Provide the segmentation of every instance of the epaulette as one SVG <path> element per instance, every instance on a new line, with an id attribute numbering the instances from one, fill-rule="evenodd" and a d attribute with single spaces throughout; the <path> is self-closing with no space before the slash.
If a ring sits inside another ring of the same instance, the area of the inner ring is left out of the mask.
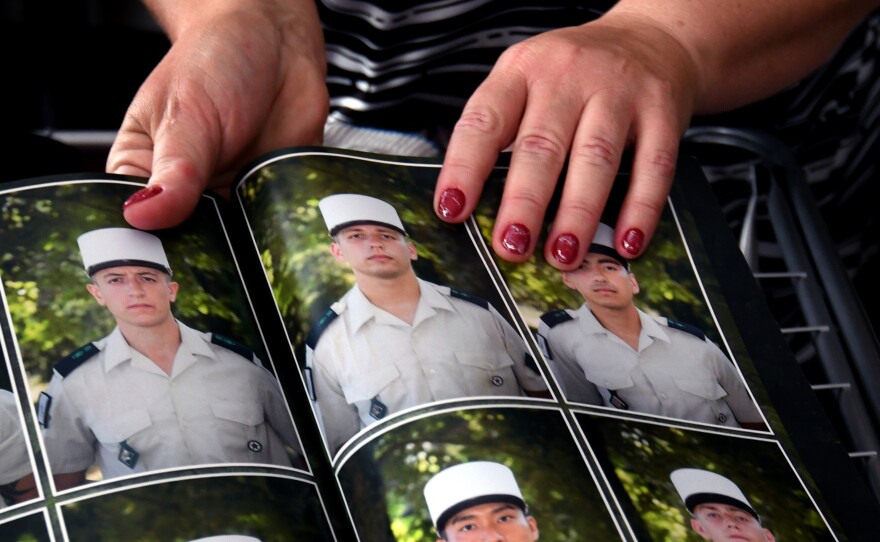
<path id="1" fill-rule="evenodd" d="M 705 340 L 706 338 L 705 334 L 697 327 L 689 324 L 666 318 L 667 324 L 670 327 L 693 335 L 702 340 Z"/>
<path id="2" fill-rule="evenodd" d="M 338 313 L 331 308 L 326 311 L 308 333 L 306 340 L 306 345 L 313 350 L 314 350 L 320 337 L 329 325 L 338 317 Z"/>
<path id="3" fill-rule="evenodd" d="M 568 321 L 573 320 L 573 316 L 563 309 L 550 311 L 543 314 L 540 319 L 547 327 L 552 328 L 561 323 Z"/>
<path id="4" fill-rule="evenodd" d="M 211 336 L 211 343 L 225 348 L 238 354 L 248 360 L 254 362 L 256 356 L 253 350 L 244 344 L 223 335 L 212 333 Z"/>
<path id="5" fill-rule="evenodd" d="M 470 294 L 450 287 L 450 296 L 459 299 L 475 304 L 489 310 L 490 306 L 489 301 L 483 298 L 476 296 Z"/>
<path id="6" fill-rule="evenodd" d="M 101 351 L 92 342 L 76 350 L 62 359 L 54 365 L 53 369 L 60 375 L 65 378 L 72 372 L 86 361 Z"/>

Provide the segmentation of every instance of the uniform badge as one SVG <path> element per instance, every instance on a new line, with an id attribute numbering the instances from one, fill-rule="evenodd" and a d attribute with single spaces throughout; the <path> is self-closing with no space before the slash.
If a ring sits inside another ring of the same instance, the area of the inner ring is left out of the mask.
<path id="1" fill-rule="evenodd" d="M 722 413 L 719 413 L 717 417 L 718 422 L 723 424 L 724 423 L 726 422 L 727 418 L 726 414 Z"/>
<path id="2" fill-rule="evenodd" d="M 139 453 L 127 443 L 127 441 L 120 442 L 120 448 L 118 456 L 119 461 L 130 469 L 134 469 L 139 459 Z"/>
<path id="3" fill-rule="evenodd" d="M 627 403 L 618 395 L 616 390 L 609 390 L 610 396 L 609 403 L 616 408 L 623 410 L 628 410 L 629 407 Z"/>
<path id="4" fill-rule="evenodd" d="M 50 409 L 52 401 L 52 397 L 45 392 L 41 392 L 38 400 L 37 409 L 37 413 L 39 424 L 44 428 L 48 428 L 50 419 Z"/>
<path id="5" fill-rule="evenodd" d="M 250 440 L 247 444 L 248 449 L 253 452 L 258 453 L 256 452 L 261 452 L 263 448 L 263 445 L 258 441 L 254 440 Z"/>
<path id="6" fill-rule="evenodd" d="M 378 420 L 382 419 L 386 416 L 388 411 L 388 407 L 378 399 L 378 396 L 371 399 L 369 413 L 371 418 Z"/>
<path id="7" fill-rule="evenodd" d="M 501 376 L 495 375 L 496 376 L 492 376 L 491 381 L 492 385 L 498 387 L 502 386 L 504 384 L 504 380 Z"/>

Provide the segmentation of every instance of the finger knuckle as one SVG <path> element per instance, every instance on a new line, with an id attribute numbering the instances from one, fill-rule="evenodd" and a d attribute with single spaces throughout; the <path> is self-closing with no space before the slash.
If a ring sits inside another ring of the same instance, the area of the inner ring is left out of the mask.
<path id="1" fill-rule="evenodd" d="M 565 155 L 566 149 L 559 137 L 548 132 L 536 132 L 523 135 L 519 138 L 515 150 L 524 154 L 534 155 L 550 159 L 556 161 L 561 161 Z"/>
<path id="2" fill-rule="evenodd" d="M 572 150 L 572 157 L 582 159 L 591 165 L 607 167 L 616 167 L 620 152 L 616 146 L 608 139 L 600 136 L 592 136 L 583 142 L 576 145 Z"/>
<path id="3" fill-rule="evenodd" d="M 599 201 L 583 200 L 578 200 L 574 201 L 567 201 L 561 202 L 558 211 L 558 216 L 572 217 L 576 217 L 579 224 L 584 225 L 595 222 L 598 222 L 601 217 L 603 210 L 603 206 Z"/>
<path id="4" fill-rule="evenodd" d="M 546 206 L 546 202 L 537 191 L 521 187 L 515 192 L 504 195 L 505 203 L 509 208 L 514 209 L 526 216 L 531 218 L 537 214 L 542 214 Z"/>
<path id="5" fill-rule="evenodd" d="M 455 129 L 474 130 L 487 135 L 492 135 L 498 132 L 503 124 L 499 113 L 490 107 L 478 107 L 466 108 L 463 112 L 456 124 Z"/>
<path id="6" fill-rule="evenodd" d="M 652 152 L 649 156 L 647 163 L 655 172 L 655 176 L 661 179 L 666 179 L 671 177 L 675 173 L 677 158 L 675 154 L 667 150 L 660 149 Z"/>

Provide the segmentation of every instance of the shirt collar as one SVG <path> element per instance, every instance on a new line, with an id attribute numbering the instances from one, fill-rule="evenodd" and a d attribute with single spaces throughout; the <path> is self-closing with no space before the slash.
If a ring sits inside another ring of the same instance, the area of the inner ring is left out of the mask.
<path id="1" fill-rule="evenodd" d="M 356 284 L 344 297 L 349 323 L 355 333 L 370 320 L 387 325 L 402 325 L 401 321 L 392 315 L 372 304 L 366 297 Z M 435 314 L 439 310 L 455 311 L 448 298 L 442 294 L 428 282 L 421 279 L 417 279 L 419 286 L 420 296 L 415 316 L 413 322 L 413 327 L 421 321 Z"/>
<path id="2" fill-rule="evenodd" d="M 118 326 L 104 340 L 99 342 L 98 347 L 104 352 L 104 371 L 108 372 L 123 362 L 131 361 L 132 365 L 147 370 L 154 368 L 158 369 L 151 360 L 131 347 L 127 342 Z M 177 372 L 178 361 L 184 356 L 199 356 L 213 359 L 217 358 L 210 346 L 201 333 L 177 321 L 181 337 L 181 344 L 175 358 L 175 372 Z"/>
<path id="3" fill-rule="evenodd" d="M 666 332 L 661 325 L 654 320 L 651 316 L 639 309 L 637 309 L 641 325 L 641 331 L 640 335 L 663 341 L 667 343 L 671 342 Z M 601 324 L 585 303 L 576 311 L 578 320 L 582 322 L 582 330 L 587 333 L 596 334 L 605 334 L 609 333 Z"/>

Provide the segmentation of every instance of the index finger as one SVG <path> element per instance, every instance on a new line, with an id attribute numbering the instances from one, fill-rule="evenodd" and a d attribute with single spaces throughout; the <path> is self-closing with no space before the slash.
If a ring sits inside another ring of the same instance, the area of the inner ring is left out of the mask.
<path id="1" fill-rule="evenodd" d="M 527 91 L 525 84 L 521 77 L 509 72 L 497 74 L 494 70 L 468 101 L 452 133 L 435 189 L 434 206 L 437 214 L 441 219 L 451 222 L 460 222 L 470 215 L 475 207 L 485 182 L 497 161 L 498 155 L 514 138 L 525 106 Z"/>

